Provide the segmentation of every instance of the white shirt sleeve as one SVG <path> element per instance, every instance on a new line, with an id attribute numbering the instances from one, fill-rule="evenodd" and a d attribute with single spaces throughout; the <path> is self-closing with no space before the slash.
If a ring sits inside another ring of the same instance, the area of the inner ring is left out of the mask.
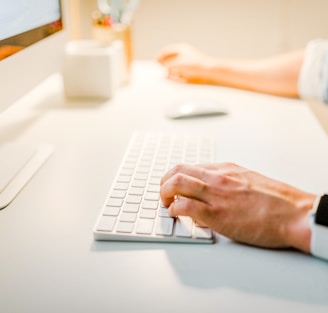
<path id="1" fill-rule="evenodd" d="M 324 259 L 328 261 L 328 227 L 323 226 L 312 223 L 311 228 L 312 232 L 311 239 L 311 254 L 316 257 Z"/>
<path id="2" fill-rule="evenodd" d="M 328 227 L 323 225 L 317 224 L 315 222 L 315 217 L 321 198 L 324 195 L 317 195 L 317 197 L 310 212 L 310 218 L 311 238 L 310 251 L 313 256 L 324 259 L 328 261 Z"/>
<path id="3" fill-rule="evenodd" d="M 302 99 L 314 99 L 319 100 L 328 104 L 328 40 L 318 39 L 309 42 L 306 48 L 304 60 L 302 65 L 298 82 L 298 88 L 299 94 Z"/>

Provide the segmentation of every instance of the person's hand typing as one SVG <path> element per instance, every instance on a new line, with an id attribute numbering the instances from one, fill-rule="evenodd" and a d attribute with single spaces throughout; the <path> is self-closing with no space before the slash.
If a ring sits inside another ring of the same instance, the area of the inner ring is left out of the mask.
<path id="1" fill-rule="evenodd" d="M 211 228 L 217 232 L 234 240 L 247 244 L 270 248 L 278 248 L 293 247 L 309 253 L 310 249 L 310 239 L 311 235 L 308 220 L 308 213 L 311 208 L 316 196 L 281 182 L 271 179 L 260 174 L 230 163 L 222 164 L 200 165 L 178 165 L 170 170 L 161 180 L 161 198 L 164 205 L 168 207 L 170 216 L 189 216 L 198 222 Z"/>

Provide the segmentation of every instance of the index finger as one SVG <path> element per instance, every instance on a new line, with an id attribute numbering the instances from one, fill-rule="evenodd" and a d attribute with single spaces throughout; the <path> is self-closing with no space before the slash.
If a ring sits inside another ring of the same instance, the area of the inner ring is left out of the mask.
<path id="1" fill-rule="evenodd" d="M 202 180 L 196 177 L 186 174 L 178 172 L 169 177 L 165 179 L 161 185 L 160 193 L 162 202 L 165 206 L 169 206 L 174 200 L 177 195 L 179 195 L 188 198 L 197 200 L 206 203 L 207 196 L 208 184 Z"/>
<path id="2" fill-rule="evenodd" d="M 206 178 L 206 173 L 207 169 L 202 166 L 197 165 L 179 164 L 172 168 L 162 177 L 161 182 L 160 181 L 161 186 L 169 179 L 173 176 L 177 174 L 183 174 L 196 178 L 205 182 L 207 181 Z"/>

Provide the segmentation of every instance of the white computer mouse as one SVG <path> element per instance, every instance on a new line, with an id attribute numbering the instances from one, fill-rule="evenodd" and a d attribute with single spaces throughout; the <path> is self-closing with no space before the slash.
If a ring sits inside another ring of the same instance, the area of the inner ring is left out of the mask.
<path id="1" fill-rule="evenodd" d="M 212 100 L 200 99 L 189 99 L 187 100 L 183 100 L 170 106 L 166 112 L 167 117 L 173 119 L 177 119 L 192 118 L 209 116 L 222 115 L 226 115 L 227 113 L 218 102 Z"/>

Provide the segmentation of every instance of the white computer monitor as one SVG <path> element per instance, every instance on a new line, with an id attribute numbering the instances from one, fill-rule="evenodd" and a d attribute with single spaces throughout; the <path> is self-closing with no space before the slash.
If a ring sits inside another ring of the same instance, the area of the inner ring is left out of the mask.
<path id="1" fill-rule="evenodd" d="M 35 0 L 31 1 L 19 0 L 0 0 L 0 124 L 9 107 L 47 77 L 61 69 L 64 46 L 68 37 L 63 14 L 64 5 L 67 5 L 67 1 L 53 0 Z M 34 147 L 26 147 L 15 142 L 15 138 L 11 138 L 12 142 L 7 142 L 6 129 L 1 126 L 2 135 L 0 139 L 0 209 L 7 206 L 17 195 L 50 155 L 53 149 L 50 145 L 41 143 Z"/>
<path id="2" fill-rule="evenodd" d="M 59 0 L 35 0 L 31 2 L 19 0 L 0 0 L 0 84 L 1 88 L 0 97 L 0 113 L 15 101 L 21 97 L 33 87 L 50 74 L 58 70 L 61 60 L 63 43 L 66 39 L 63 18 L 62 7 Z"/>

